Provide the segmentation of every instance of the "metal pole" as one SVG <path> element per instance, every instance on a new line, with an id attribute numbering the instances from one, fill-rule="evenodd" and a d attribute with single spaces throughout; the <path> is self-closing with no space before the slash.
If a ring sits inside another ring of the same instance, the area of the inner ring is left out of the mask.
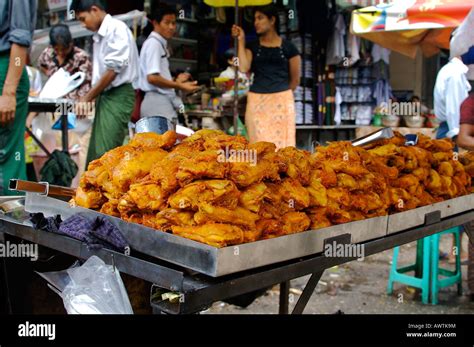
<path id="1" fill-rule="evenodd" d="M 290 281 L 286 281 L 281 283 L 280 284 L 280 288 L 279 309 L 279 314 L 288 314 L 289 312 L 289 297 Z"/>
<path id="2" fill-rule="evenodd" d="M 238 115 L 238 75 L 239 67 L 237 66 L 235 67 L 234 84 L 234 92 L 233 115 L 233 121 L 234 133 L 235 135 L 239 135 L 238 126 L 237 127 L 238 121 L 237 123 Z M 239 0 L 235 0 L 235 16 L 234 21 L 236 25 L 239 25 Z M 236 36 L 234 39 L 234 45 L 237 58 L 238 56 L 238 39 Z"/>
<path id="3" fill-rule="evenodd" d="M 62 141 L 62 150 L 67 153 L 69 152 L 68 133 L 68 118 L 67 120 L 68 115 L 67 114 L 63 114 L 62 116 L 61 114 L 61 121 Z"/>

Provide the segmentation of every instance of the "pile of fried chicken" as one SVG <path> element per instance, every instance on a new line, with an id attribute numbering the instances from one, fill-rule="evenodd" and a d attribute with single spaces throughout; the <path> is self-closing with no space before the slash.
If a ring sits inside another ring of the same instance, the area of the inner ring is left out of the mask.
<path id="1" fill-rule="evenodd" d="M 433 140 L 420 134 L 417 146 L 405 146 L 405 138 L 398 133 L 394 138 L 373 143 L 365 147 L 355 147 L 349 142 L 334 142 L 325 147 L 318 147 L 314 154 L 291 147 L 276 150 L 274 143 L 260 142 L 249 144 L 245 137 L 228 135 L 218 130 L 201 130 L 177 144 L 176 133 L 170 131 L 162 135 L 151 133 L 137 134 L 129 144 L 112 150 L 90 164 L 82 178 L 73 203 L 100 212 L 217 247 L 222 247 L 276 237 L 406 210 L 467 194 L 472 191 L 471 184 L 474 168 L 469 173 L 453 151 L 454 144 L 449 140 Z M 464 162 L 468 165 L 474 163 L 474 158 L 467 156 Z"/>

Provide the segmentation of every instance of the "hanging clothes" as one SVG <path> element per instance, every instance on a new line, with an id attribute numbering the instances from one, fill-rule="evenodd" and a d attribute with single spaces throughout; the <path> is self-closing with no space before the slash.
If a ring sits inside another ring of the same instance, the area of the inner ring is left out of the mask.
<path id="1" fill-rule="evenodd" d="M 376 63 L 381 60 L 382 60 L 387 64 L 389 64 L 389 60 L 391 51 L 376 44 L 374 44 L 371 53 L 373 58 L 373 62 Z"/>
<path id="2" fill-rule="evenodd" d="M 334 119 L 335 125 L 340 125 L 342 120 L 342 114 L 341 110 L 342 98 L 339 87 L 336 87 L 335 100 L 335 112 Z"/>
<path id="3" fill-rule="evenodd" d="M 351 66 L 358 62 L 360 59 L 360 39 L 358 36 L 352 35 L 350 32 L 347 36 L 347 42 L 348 56 L 350 57 L 349 66 Z"/>
<path id="4" fill-rule="evenodd" d="M 335 20 L 333 33 L 328 43 L 327 50 L 326 65 L 337 65 L 341 63 L 346 55 L 345 44 L 345 40 L 346 28 L 344 18 L 341 14 L 337 14 Z"/>

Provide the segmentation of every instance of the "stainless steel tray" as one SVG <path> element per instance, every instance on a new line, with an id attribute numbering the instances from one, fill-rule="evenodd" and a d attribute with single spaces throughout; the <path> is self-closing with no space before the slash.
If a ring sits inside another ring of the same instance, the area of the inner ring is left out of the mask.
<path id="1" fill-rule="evenodd" d="M 216 277 L 306 256 L 322 252 L 326 239 L 345 234 L 351 234 L 351 243 L 357 243 L 385 236 L 387 228 L 388 216 L 374 218 L 291 235 L 234 246 L 219 248 L 214 247 L 133 223 L 129 223 L 117 218 L 79 207 L 72 208 L 65 202 L 35 193 L 26 193 L 25 209 L 29 212 L 41 212 L 48 216 L 59 214 L 65 219 L 74 214 L 81 213 L 90 217 L 103 216 L 119 227 L 132 249 L 143 253 L 196 271 L 210 276 Z"/>
<path id="2" fill-rule="evenodd" d="M 443 218 L 461 213 L 470 210 L 474 210 L 474 194 L 470 194 L 458 198 L 447 200 L 441 202 L 407 211 L 389 215 L 388 222 L 387 235 L 412 228 L 424 224 L 426 215 L 433 212 L 439 211 L 441 219 Z"/>

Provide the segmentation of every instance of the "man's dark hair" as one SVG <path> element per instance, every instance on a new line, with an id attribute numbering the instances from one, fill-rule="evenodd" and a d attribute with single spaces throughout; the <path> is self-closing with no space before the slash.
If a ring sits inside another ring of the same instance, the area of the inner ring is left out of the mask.
<path id="1" fill-rule="evenodd" d="M 272 4 L 267 5 L 255 7 L 254 11 L 262 13 L 271 20 L 273 18 L 275 18 L 275 29 L 278 33 L 280 23 L 278 10 L 276 6 Z"/>
<path id="2" fill-rule="evenodd" d="M 106 10 L 106 1 L 104 0 L 72 0 L 71 7 L 70 5 L 70 10 L 77 12 L 83 12 L 90 11 L 91 7 L 95 6 L 99 8 L 104 11 Z"/>
<path id="3" fill-rule="evenodd" d="M 151 20 L 154 20 L 159 23 L 162 21 L 164 16 L 169 15 L 177 15 L 176 10 L 172 7 L 168 5 L 164 4 L 160 4 L 152 13 L 150 17 Z"/>
<path id="4" fill-rule="evenodd" d="M 64 24 L 57 24 L 51 28 L 49 35 L 50 41 L 51 46 L 55 46 L 59 45 L 63 47 L 68 47 L 73 41 L 71 33 L 68 26 Z"/>

